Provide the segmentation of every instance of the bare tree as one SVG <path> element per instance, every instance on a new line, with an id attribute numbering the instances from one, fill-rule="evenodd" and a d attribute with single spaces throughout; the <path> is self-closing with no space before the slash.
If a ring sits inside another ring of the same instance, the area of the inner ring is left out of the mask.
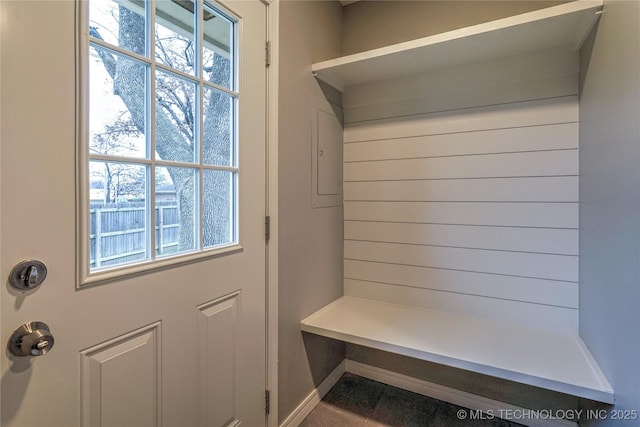
<path id="1" fill-rule="evenodd" d="M 98 171 L 93 170 L 91 180 L 98 179 L 102 181 L 102 188 L 104 192 L 103 200 L 105 204 L 118 202 L 122 198 L 139 198 L 144 197 L 144 177 L 142 169 L 117 163 L 104 162 Z M 141 135 L 132 123 L 129 117 L 121 114 L 112 123 L 105 125 L 101 132 L 93 134 L 89 149 L 93 153 L 97 154 L 110 155 L 120 153 L 124 150 L 135 151 L 135 146 L 132 141 Z"/>

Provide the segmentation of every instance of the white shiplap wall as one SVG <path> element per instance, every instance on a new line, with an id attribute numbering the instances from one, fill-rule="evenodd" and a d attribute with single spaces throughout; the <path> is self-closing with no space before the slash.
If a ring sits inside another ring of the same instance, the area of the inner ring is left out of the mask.
<path id="1" fill-rule="evenodd" d="M 531 68 L 530 54 L 399 80 L 347 88 L 342 99 L 345 108 L 344 159 L 344 248 L 345 294 L 520 323 L 547 329 L 577 332 L 578 310 L 578 58 L 561 57 Z M 556 56 L 555 51 L 531 54 Z"/>

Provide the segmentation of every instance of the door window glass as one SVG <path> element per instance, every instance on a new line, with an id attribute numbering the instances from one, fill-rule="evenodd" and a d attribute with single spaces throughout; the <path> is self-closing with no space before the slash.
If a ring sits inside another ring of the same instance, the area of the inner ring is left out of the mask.
<path id="1" fill-rule="evenodd" d="M 86 196 L 88 263 L 89 273 L 190 254 L 199 254 L 238 243 L 238 210 L 237 117 L 239 94 L 236 80 L 237 20 L 216 4 L 194 0 L 89 0 L 86 88 L 88 101 L 85 149 L 88 174 Z"/>

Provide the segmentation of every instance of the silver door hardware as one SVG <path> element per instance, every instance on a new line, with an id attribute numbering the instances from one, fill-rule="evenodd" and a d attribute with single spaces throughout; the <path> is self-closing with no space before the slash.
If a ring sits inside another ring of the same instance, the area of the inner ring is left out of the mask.
<path id="1" fill-rule="evenodd" d="M 21 357 L 28 356 L 40 356 L 45 354 L 50 351 L 54 344 L 54 339 L 49 328 L 44 322 L 35 321 L 24 324 L 14 331 L 9 341 L 9 350 L 13 355 Z"/>
<path id="2" fill-rule="evenodd" d="M 30 260 L 28 261 L 24 261 L 16 265 L 12 270 L 10 274 L 9 281 L 14 288 L 21 290 L 28 290 L 33 289 L 41 285 L 47 276 L 47 269 L 44 263 L 34 260 Z"/>

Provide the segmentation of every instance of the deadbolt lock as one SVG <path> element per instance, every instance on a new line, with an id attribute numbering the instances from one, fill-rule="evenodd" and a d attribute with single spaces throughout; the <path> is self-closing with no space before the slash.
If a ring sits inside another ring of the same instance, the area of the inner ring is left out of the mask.
<path id="1" fill-rule="evenodd" d="M 47 275 L 47 268 L 44 263 L 34 260 L 30 260 L 28 261 L 24 261 L 16 265 L 12 270 L 10 274 L 9 281 L 14 288 L 21 290 L 30 290 L 36 288 L 42 284 Z"/>
<path id="2" fill-rule="evenodd" d="M 54 339 L 49 328 L 44 322 L 35 321 L 24 324 L 14 331 L 9 341 L 9 350 L 13 355 L 21 357 L 30 356 L 40 356 L 45 354 L 50 351 L 54 344 Z"/>

